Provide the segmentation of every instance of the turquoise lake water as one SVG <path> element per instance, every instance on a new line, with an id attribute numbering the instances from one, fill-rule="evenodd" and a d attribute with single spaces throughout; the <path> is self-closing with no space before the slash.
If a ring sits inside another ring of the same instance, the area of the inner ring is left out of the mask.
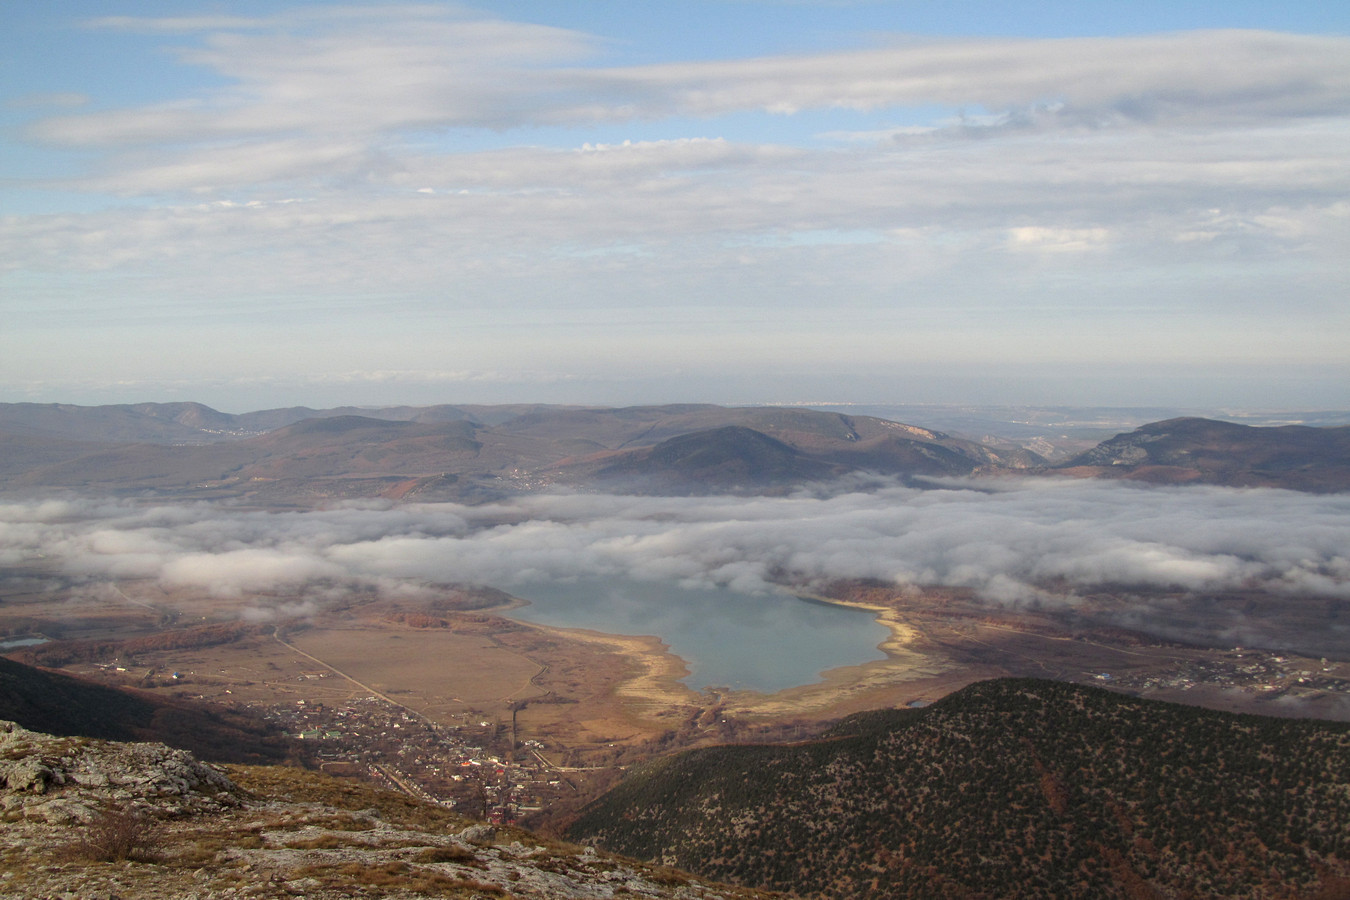
<path id="1" fill-rule="evenodd" d="M 818 682 L 823 671 L 885 658 L 878 646 L 889 634 L 870 612 L 834 606 L 781 594 L 753 595 L 721 589 L 685 589 L 676 584 L 630 580 L 599 579 L 571 582 L 551 582 L 512 587 L 513 594 L 531 603 L 510 612 L 514 618 L 551 626 L 588 629 L 613 634 L 658 636 L 689 666 L 690 674 L 682 682 L 697 690 L 712 686 L 768 692 Z"/>

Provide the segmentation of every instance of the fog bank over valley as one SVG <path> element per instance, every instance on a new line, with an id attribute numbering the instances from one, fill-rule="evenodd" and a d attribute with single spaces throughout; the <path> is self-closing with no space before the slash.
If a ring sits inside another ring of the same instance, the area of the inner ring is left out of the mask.
<path id="1" fill-rule="evenodd" d="M 747 592 L 809 590 L 842 579 L 875 579 L 903 587 L 967 589 L 992 606 L 1039 609 L 1187 640 L 1350 654 L 1350 619 L 1341 620 L 1350 592 L 1350 495 L 1316 495 L 1268 489 L 1145 486 L 1107 481 L 1014 478 L 994 480 L 943 480 L 923 489 L 891 483 L 865 491 L 848 482 L 784 497 L 648 497 L 546 492 L 487 505 L 358 503 L 305 512 L 264 512 L 223 504 L 138 505 L 132 502 L 71 497 L 0 504 L 0 566 L 43 569 L 105 592 L 107 579 L 153 579 L 167 588 L 199 591 L 237 602 L 239 615 L 253 620 L 304 614 L 355 592 L 415 598 L 445 584 L 481 583 L 505 589 L 552 579 L 626 578 Z M 1215 614 L 1216 597 L 1264 594 L 1261 604 L 1227 603 Z"/>

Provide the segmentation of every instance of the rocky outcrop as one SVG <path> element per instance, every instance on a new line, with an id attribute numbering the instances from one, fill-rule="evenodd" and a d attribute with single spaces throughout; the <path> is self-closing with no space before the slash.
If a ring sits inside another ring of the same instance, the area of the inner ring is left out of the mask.
<path id="1" fill-rule="evenodd" d="M 113 806 L 141 809 L 161 815 L 214 812 L 239 804 L 239 790 L 220 769 L 199 762 L 188 752 L 153 743 L 119 743 L 53 736 L 30 731 L 12 722 L 0 721 L 0 809 L 57 823 L 88 821 L 98 809 Z"/>
<path id="2" fill-rule="evenodd" d="M 313 900 L 346 898 L 511 897 L 550 900 L 627 897 L 744 900 L 765 896 L 756 891 L 713 884 L 673 870 L 657 869 L 583 848 L 546 840 L 515 828 L 487 826 L 441 807 L 301 770 L 272 767 L 232 767 L 227 771 L 198 761 L 189 753 L 159 744 L 131 744 L 44 735 L 0 720 L 0 900 L 50 900 L 79 897 L 106 900 L 226 900 L 304 897 Z M 154 850 L 107 862 L 76 852 L 109 816 L 121 816 L 147 832 L 140 846 Z"/>

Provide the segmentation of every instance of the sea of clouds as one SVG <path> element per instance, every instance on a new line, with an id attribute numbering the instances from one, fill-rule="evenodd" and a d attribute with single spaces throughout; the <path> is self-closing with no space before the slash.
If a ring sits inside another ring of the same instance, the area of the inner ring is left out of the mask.
<path id="1" fill-rule="evenodd" d="M 283 596 L 291 613 L 353 590 L 416 598 L 443 584 L 477 583 L 506 588 L 553 579 L 616 577 L 722 586 L 743 592 L 774 591 L 785 577 L 807 584 L 846 578 L 874 578 L 905 586 L 941 585 L 968 589 L 991 604 L 1071 611 L 1094 592 L 1112 591 L 1125 598 L 1115 616 L 1121 623 L 1166 635 L 1169 621 L 1196 619 L 1183 605 L 1229 591 L 1261 591 L 1295 619 L 1303 607 L 1333 614 L 1317 627 L 1316 646 L 1350 649 L 1350 495 L 1316 495 L 1265 489 L 1142 486 L 1117 482 L 1021 478 L 1007 481 L 943 481 L 921 488 L 893 484 L 862 490 L 846 486 L 776 498 L 705 497 L 683 498 L 582 494 L 536 494 L 487 505 L 358 503 L 304 512 L 270 512 L 207 503 L 160 505 L 80 498 L 0 503 L 0 567 L 36 562 L 93 587 L 112 579 L 154 579 L 164 586 L 238 599 L 241 616 L 266 617 Z M 1234 642 L 1253 643 L 1277 629 L 1248 620 L 1228 628 Z"/>

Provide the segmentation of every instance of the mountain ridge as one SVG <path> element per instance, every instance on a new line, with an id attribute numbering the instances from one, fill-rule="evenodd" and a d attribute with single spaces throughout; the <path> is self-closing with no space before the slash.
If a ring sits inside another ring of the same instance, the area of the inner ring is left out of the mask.
<path id="1" fill-rule="evenodd" d="M 871 417 L 793 407 L 724 407 L 707 404 L 621 407 L 572 407 L 543 405 L 394 407 L 370 410 L 347 407 L 318 411 L 302 407 L 229 416 L 195 403 L 78 407 L 65 404 L 0 404 L 0 488 L 22 491 L 57 488 L 96 492 L 170 494 L 196 499 L 225 497 L 288 505 L 306 505 L 344 499 L 375 498 L 473 502 L 552 487 L 650 493 L 778 493 L 848 473 L 900 478 L 957 477 L 1003 472 L 1330 492 L 1350 490 L 1350 426 L 1253 426 L 1193 417 L 1166 420 L 1121 433 L 1055 466 L 1026 448 L 975 441 L 916 425 Z"/>

